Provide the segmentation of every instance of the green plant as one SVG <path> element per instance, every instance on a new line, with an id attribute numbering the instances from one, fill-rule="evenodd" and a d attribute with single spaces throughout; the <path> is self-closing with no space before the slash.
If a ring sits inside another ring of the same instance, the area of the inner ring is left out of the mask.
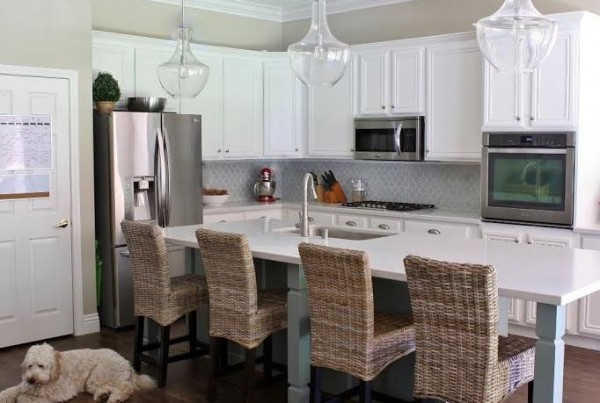
<path id="1" fill-rule="evenodd" d="M 116 102 L 120 100 L 121 94 L 118 82 L 110 73 L 104 72 L 100 72 L 96 78 L 93 83 L 93 102 L 101 102 L 105 101 L 112 102 Z"/>

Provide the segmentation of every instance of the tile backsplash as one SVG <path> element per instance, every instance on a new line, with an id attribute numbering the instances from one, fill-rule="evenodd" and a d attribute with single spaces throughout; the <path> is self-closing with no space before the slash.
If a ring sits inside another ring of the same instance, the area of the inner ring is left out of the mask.
<path id="1" fill-rule="evenodd" d="M 412 163 L 344 160 L 309 160 L 296 160 L 208 161 L 203 164 L 203 179 L 204 187 L 228 188 L 231 201 L 254 199 L 252 187 L 259 177 L 260 170 L 267 165 L 276 173 L 277 189 L 275 196 L 288 200 L 302 200 L 302 180 L 304 173 L 312 171 L 320 175 L 327 170 L 332 170 L 349 198 L 351 189 L 351 180 L 357 178 L 365 180 L 367 184 L 368 198 L 372 200 L 383 200 L 434 204 L 439 207 L 474 211 L 480 208 L 480 166 L 437 163 Z"/>

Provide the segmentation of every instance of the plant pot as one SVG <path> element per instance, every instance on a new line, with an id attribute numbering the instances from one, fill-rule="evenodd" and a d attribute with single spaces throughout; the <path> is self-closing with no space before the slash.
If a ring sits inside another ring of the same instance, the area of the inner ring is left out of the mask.
<path id="1" fill-rule="evenodd" d="M 96 108 L 99 113 L 107 114 L 113 111 L 115 106 L 116 102 L 108 101 L 102 101 L 100 102 L 96 102 Z"/>

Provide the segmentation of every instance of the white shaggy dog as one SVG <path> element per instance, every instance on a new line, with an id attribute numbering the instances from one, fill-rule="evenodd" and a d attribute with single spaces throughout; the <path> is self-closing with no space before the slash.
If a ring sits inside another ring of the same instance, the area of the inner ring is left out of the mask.
<path id="1" fill-rule="evenodd" d="M 83 392 L 87 392 L 93 395 L 95 400 L 108 399 L 108 403 L 122 402 L 128 399 L 134 391 L 142 389 L 150 389 L 156 386 L 154 381 L 146 375 L 138 375 L 133 369 L 127 360 L 111 349 L 84 349 L 61 352 L 55 351 L 52 346 L 45 344 L 30 346 L 22 365 L 22 382 L 18 385 L 10 388 L 0 393 L 0 403 L 45 403 L 64 402 Z"/>

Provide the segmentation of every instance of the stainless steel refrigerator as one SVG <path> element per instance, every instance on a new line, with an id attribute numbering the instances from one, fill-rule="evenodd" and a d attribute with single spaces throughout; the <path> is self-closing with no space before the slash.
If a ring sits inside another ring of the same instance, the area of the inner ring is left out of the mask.
<path id="1" fill-rule="evenodd" d="M 133 324 L 133 289 L 128 252 L 125 238 L 119 225 L 123 219 L 153 221 L 164 227 L 202 223 L 201 126 L 201 116 L 170 113 L 156 113 L 116 111 L 109 114 L 94 114 L 94 149 L 96 237 L 102 264 L 101 297 L 99 303 L 101 323 L 106 326 L 117 328 Z M 169 259 L 172 271 L 176 274 L 185 270 L 185 251 L 181 247 L 169 246 Z"/>

